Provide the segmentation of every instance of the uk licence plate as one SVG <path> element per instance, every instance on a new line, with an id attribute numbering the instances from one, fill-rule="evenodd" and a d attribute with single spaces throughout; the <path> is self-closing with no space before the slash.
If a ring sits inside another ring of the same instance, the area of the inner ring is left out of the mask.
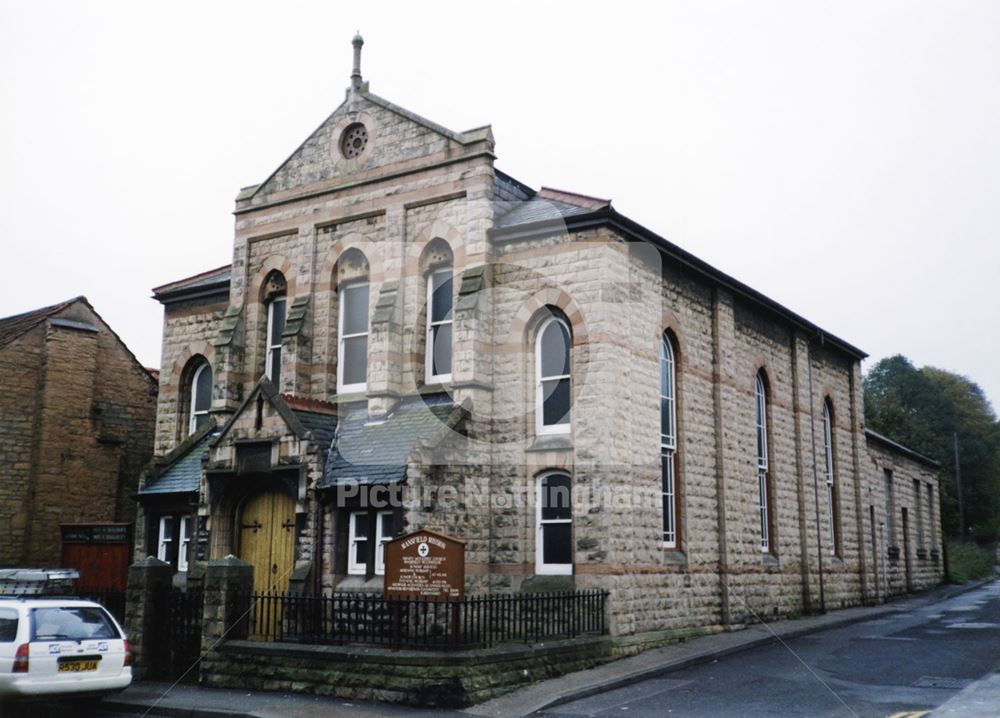
<path id="1" fill-rule="evenodd" d="M 59 664 L 58 669 L 59 672 L 75 672 L 96 671 L 98 667 L 98 661 L 94 660 L 88 660 L 84 661 L 68 661 Z"/>

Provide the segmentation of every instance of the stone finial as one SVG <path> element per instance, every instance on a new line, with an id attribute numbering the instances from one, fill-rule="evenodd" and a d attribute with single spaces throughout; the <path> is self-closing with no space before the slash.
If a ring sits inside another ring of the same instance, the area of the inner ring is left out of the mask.
<path id="1" fill-rule="evenodd" d="M 353 90 L 357 91 L 361 89 L 362 85 L 361 62 L 361 52 L 364 41 L 359 32 L 353 37 L 352 44 L 354 49 L 353 58 L 353 67 L 351 75 L 351 86 Z"/>

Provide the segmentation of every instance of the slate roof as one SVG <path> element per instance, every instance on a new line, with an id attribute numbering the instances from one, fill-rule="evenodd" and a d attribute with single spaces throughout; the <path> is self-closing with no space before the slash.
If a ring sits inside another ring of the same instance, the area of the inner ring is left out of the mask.
<path id="1" fill-rule="evenodd" d="M 340 431 L 327 459 L 323 477 L 319 481 L 318 488 L 323 489 L 354 482 L 362 484 L 390 484 L 400 482 L 405 478 L 408 458 L 419 444 L 446 430 L 446 426 L 454 421 L 454 414 L 464 409 L 454 404 L 447 395 L 431 397 L 416 397 L 404 400 L 385 421 L 374 423 L 368 421 L 367 407 L 351 410 L 342 418 Z"/>
<path id="2" fill-rule="evenodd" d="M 168 301 L 192 294 L 201 294 L 215 292 L 228 291 L 231 278 L 231 265 L 224 266 L 156 287 L 152 290 L 154 298 L 162 302 Z"/>
<path id="3" fill-rule="evenodd" d="M 936 461 L 905 446 L 871 429 L 865 428 L 866 439 L 875 441 L 890 449 L 902 454 L 920 463 L 922 463 L 935 469 L 941 469 L 940 464 Z"/>
<path id="4" fill-rule="evenodd" d="M 495 229 L 505 229 L 516 226 L 545 222 L 559 221 L 572 216 L 587 214 L 610 205 L 610 201 L 544 187 L 527 200 L 510 202 L 510 209 L 496 220 Z"/>
<path id="5" fill-rule="evenodd" d="M 36 327 L 48 318 L 81 300 L 86 301 L 84 297 L 80 296 L 61 303 L 0 319 L 0 347 L 5 346 Z"/>
<path id="6" fill-rule="evenodd" d="M 213 426 L 208 430 L 204 430 L 194 437 L 193 441 L 187 445 L 182 444 L 175 453 L 165 457 L 165 464 L 158 468 L 158 473 L 141 486 L 138 492 L 138 496 L 145 496 L 178 493 L 198 493 L 199 487 L 202 458 L 208 453 L 211 441 L 219 435 L 217 429 Z"/>
<path id="7" fill-rule="evenodd" d="M 336 432 L 337 422 L 337 417 L 329 414 L 312 412 L 292 408 L 292 411 L 301 422 L 305 429 L 313 433 L 315 442 L 325 450 L 330 447 Z"/>

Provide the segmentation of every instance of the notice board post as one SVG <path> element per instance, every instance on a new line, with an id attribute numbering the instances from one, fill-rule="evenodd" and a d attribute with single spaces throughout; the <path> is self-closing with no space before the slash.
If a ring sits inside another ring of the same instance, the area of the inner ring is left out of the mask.
<path id="1" fill-rule="evenodd" d="M 450 607 L 451 639 L 453 649 L 458 647 L 460 636 L 460 609 L 464 595 L 465 573 L 465 542 L 434 531 L 419 530 L 397 538 L 387 543 L 385 549 L 385 570 L 384 597 L 393 602 L 393 646 L 398 649 L 402 640 L 402 612 L 406 601 L 446 601 Z"/>

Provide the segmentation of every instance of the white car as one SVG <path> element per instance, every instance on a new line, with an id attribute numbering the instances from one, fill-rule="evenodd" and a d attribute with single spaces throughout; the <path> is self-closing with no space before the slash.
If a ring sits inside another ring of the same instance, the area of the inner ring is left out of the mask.
<path id="1" fill-rule="evenodd" d="M 30 698 L 99 696 L 119 691 L 130 685 L 132 678 L 132 654 L 123 630 L 111 615 L 100 605 L 91 601 L 75 599 L 32 597 L 19 598 L 0 596 L 0 702 Z"/>

